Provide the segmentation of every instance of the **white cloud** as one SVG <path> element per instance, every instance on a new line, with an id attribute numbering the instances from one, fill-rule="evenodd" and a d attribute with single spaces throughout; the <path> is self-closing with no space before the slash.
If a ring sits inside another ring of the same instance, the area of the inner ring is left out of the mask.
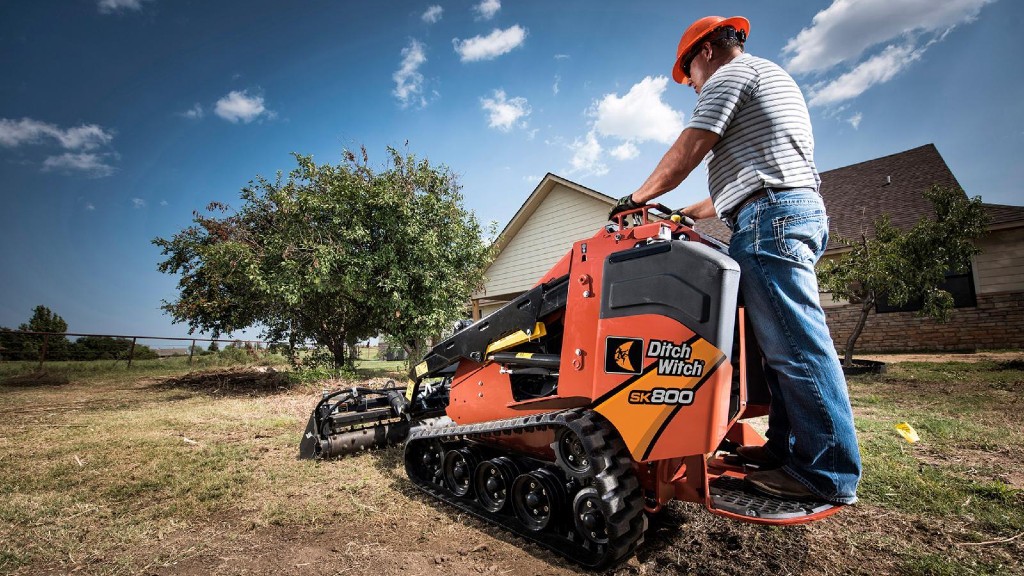
<path id="1" fill-rule="evenodd" d="M 263 96 L 249 95 L 247 91 L 232 91 L 217 101 L 215 105 L 214 112 L 220 117 L 233 123 L 249 123 L 262 116 L 272 117 L 273 113 L 266 109 Z"/>
<path id="2" fill-rule="evenodd" d="M 858 129 L 862 119 L 862 113 L 858 112 L 846 120 L 852 125 L 855 130 Z"/>
<path id="3" fill-rule="evenodd" d="M 684 115 L 662 101 L 662 96 L 668 85 L 668 78 L 664 76 L 652 77 L 648 76 L 631 87 L 625 95 L 607 94 L 590 106 L 586 114 L 594 119 L 586 136 L 575 140 L 568 148 L 573 152 L 569 173 L 578 173 L 602 175 L 609 171 L 603 159 L 605 149 L 599 138 L 612 138 L 620 142 L 608 152 L 612 158 L 622 161 L 634 159 L 640 155 L 638 144 L 651 141 L 667 144 L 673 143 L 684 128 Z"/>
<path id="4" fill-rule="evenodd" d="M 608 136 L 631 142 L 640 143 L 651 140 L 667 144 L 673 143 L 684 128 L 684 116 L 682 112 L 677 112 L 660 99 L 668 84 L 668 78 L 664 76 L 652 77 L 648 76 L 630 88 L 629 92 L 620 97 L 615 94 L 608 94 L 592 106 L 589 113 L 595 117 L 594 128 L 601 136 Z"/>
<path id="5" fill-rule="evenodd" d="M 92 153 L 65 153 L 58 156 L 52 156 L 45 159 L 43 163 L 43 171 L 61 171 L 70 172 L 74 171 L 83 172 L 94 177 L 104 177 L 113 174 L 115 170 L 112 166 L 106 163 L 107 155 Z"/>
<path id="6" fill-rule="evenodd" d="M 166 207 L 169 205 L 168 201 L 164 200 L 161 200 L 159 204 L 162 207 Z"/>
<path id="7" fill-rule="evenodd" d="M 63 130 L 56 125 L 27 118 L 23 118 L 19 120 L 0 119 L 0 145 L 7 147 L 15 147 L 25 144 L 36 144 L 45 139 L 54 139 L 64 148 L 70 150 L 91 150 L 109 143 L 113 138 L 113 133 L 95 124 L 85 124 Z"/>
<path id="8" fill-rule="evenodd" d="M 619 160 L 629 160 L 635 158 L 639 155 L 639 151 L 635 144 L 631 141 L 627 141 L 610 151 L 611 156 Z"/>
<path id="9" fill-rule="evenodd" d="M 499 89 L 493 91 L 493 98 L 481 98 L 482 109 L 489 112 L 489 126 L 504 132 L 508 132 L 514 127 L 526 128 L 526 121 L 519 121 L 529 115 L 532 111 L 526 98 L 518 97 L 507 99 L 505 91 Z"/>
<path id="10" fill-rule="evenodd" d="M 602 162 L 603 148 L 597 139 L 595 131 L 591 130 L 583 139 L 577 138 L 568 148 L 573 152 L 568 173 L 571 175 L 575 174 L 601 176 L 608 173 L 608 167 Z"/>
<path id="11" fill-rule="evenodd" d="M 133 209 L 140 209 L 145 208 L 147 204 L 145 200 L 140 198 L 132 198 L 131 201 Z"/>
<path id="12" fill-rule="evenodd" d="M 500 0 L 483 0 L 473 8 L 480 16 L 481 19 L 486 20 L 492 19 L 501 8 L 501 4 Z"/>
<path id="13" fill-rule="evenodd" d="M 394 72 L 392 77 L 396 85 L 393 93 L 403 108 L 411 105 L 426 106 L 426 100 L 422 95 L 424 79 L 422 75 L 418 70 L 427 60 L 423 44 L 413 38 L 407 47 L 402 50 L 402 61 L 398 70 Z"/>
<path id="14" fill-rule="evenodd" d="M 789 40 L 782 53 L 792 55 L 786 62 L 787 70 L 799 74 L 826 70 L 840 63 L 859 57 L 866 49 L 881 43 L 909 36 L 916 32 L 923 32 L 943 34 L 959 24 L 972 22 L 978 15 L 982 7 L 995 0 L 945 0 L 938 2 L 931 0 L 834 0 L 831 6 L 815 15 L 811 26 L 802 30 L 796 37 Z"/>
<path id="15" fill-rule="evenodd" d="M 87 202 L 83 208 L 87 211 L 95 211 L 95 206 L 91 203 Z"/>
<path id="16" fill-rule="evenodd" d="M 200 103 L 196 103 L 192 108 L 186 111 L 178 114 L 184 118 L 193 119 L 200 119 L 205 116 L 205 112 Z"/>
<path id="17" fill-rule="evenodd" d="M 515 25 L 505 30 L 495 29 L 487 36 L 476 36 L 467 40 L 453 39 L 453 43 L 455 50 L 460 56 L 461 61 L 466 62 L 485 60 L 490 60 L 507 53 L 524 43 L 527 31 L 519 25 Z"/>
<path id="18" fill-rule="evenodd" d="M 570 59 L 570 55 L 564 54 L 555 54 L 554 57 L 555 60 L 563 60 Z"/>
<path id="19" fill-rule="evenodd" d="M 558 95 L 560 90 L 560 86 L 559 88 L 561 78 L 560 75 L 556 75 L 554 79 L 554 84 L 553 82 L 552 90 L 554 95 Z"/>
<path id="20" fill-rule="evenodd" d="M 812 87 L 817 99 L 812 96 L 812 105 L 826 105 L 855 97 L 874 85 L 890 80 L 922 56 L 927 48 L 941 40 L 957 26 L 973 22 L 984 6 L 995 0 L 898 0 L 834 0 L 828 8 L 817 13 L 810 25 L 788 41 L 783 50 L 786 68 L 793 74 L 826 74 L 841 64 L 849 69 L 838 78 L 824 80 Z M 871 54 L 862 61 L 862 55 Z M 885 71 L 883 66 L 893 66 Z"/>
<path id="21" fill-rule="evenodd" d="M 421 17 L 423 21 L 429 24 L 433 24 L 441 20 L 443 12 L 443 8 L 438 5 L 432 5 L 423 13 Z"/>
<path id="22" fill-rule="evenodd" d="M 115 12 L 121 12 L 129 10 L 141 11 L 143 2 L 152 1 L 150 0 L 98 0 L 98 8 L 101 13 L 107 14 Z"/>
<path id="23" fill-rule="evenodd" d="M 810 88 L 810 96 L 808 102 L 809 106 L 819 106 L 833 104 L 857 97 L 872 86 L 889 81 L 912 63 L 920 58 L 925 48 L 915 49 L 911 44 L 902 46 L 889 46 L 881 53 L 860 64 L 852 70 L 831 81 L 816 84 Z"/>

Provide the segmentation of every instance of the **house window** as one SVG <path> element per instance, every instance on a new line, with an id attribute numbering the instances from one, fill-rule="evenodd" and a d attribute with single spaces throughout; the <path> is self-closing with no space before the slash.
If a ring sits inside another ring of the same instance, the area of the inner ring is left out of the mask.
<path id="1" fill-rule="evenodd" d="M 962 308 L 975 307 L 977 304 L 972 271 L 969 265 L 965 272 L 956 274 L 947 272 L 944 282 L 937 287 L 952 293 L 955 308 Z M 923 306 L 923 298 L 914 299 L 899 307 L 890 305 L 885 295 L 878 297 L 875 310 L 879 313 L 902 312 L 912 312 L 921 310 Z"/>

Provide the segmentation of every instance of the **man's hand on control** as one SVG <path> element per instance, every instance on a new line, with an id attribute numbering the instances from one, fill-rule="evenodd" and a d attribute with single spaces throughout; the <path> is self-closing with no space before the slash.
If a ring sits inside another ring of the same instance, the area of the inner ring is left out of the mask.
<path id="1" fill-rule="evenodd" d="M 671 215 L 670 214 L 670 219 L 676 222 L 680 222 L 687 226 L 692 227 L 695 225 L 695 218 L 689 215 L 685 212 L 685 208 L 673 211 Z"/>
<path id="2" fill-rule="evenodd" d="M 611 220 L 617 215 L 622 212 L 638 208 L 642 205 L 637 203 L 632 199 L 632 194 L 629 194 L 619 199 L 609 212 L 608 219 Z"/>

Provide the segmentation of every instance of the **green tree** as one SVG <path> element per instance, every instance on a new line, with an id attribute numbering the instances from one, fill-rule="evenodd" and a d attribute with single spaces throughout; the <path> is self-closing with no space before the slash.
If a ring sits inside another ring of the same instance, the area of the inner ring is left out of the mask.
<path id="1" fill-rule="evenodd" d="M 422 349 L 422 342 L 459 316 L 470 293 L 478 286 L 492 252 L 474 215 L 463 208 L 456 177 L 447 169 L 389 148 L 387 165 L 380 172 L 369 168 L 365 149 L 360 160 L 348 151 L 340 164 L 317 165 L 310 156 L 294 155 L 298 165 L 286 178 L 280 173 L 274 181 L 259 177 L 242 191 L 243 206 L 232 215 L 224 205 L 212 204 L 208 209 L 220 215 L 195 215 L 193 225 L 168 239 L 154 239 L 166 258 L 157 268 L 165 273 L 180 274 L 178 299 L 162 306 L 178 322 L 188 322 L 190 329 L 222 334 L 260 324 L 267 340 L 288 340 L 294 349 L 310 340 L 327 349 L 336 367 L 351 362 L 346 350 L 357 341 L 382 333 L 393 335 L 411 349 Z"/>
<path id="2" fill-rule="evenodd" d="M 218 343 L 215 339 L 214 341 L 211 341 L 208 347 L 207 351 L 211 353 L 214 353 L 219 351 L 219 347 Z"/>
<path id="3" fill-rule="evenodd" d="M 22 359 L 34 359 L 39 357 L 45 340 L 46 346 L 46 358 L 53 360 L 63 360 L 68 359 L 71 342 L 64 336 L 18 335 L 20 342 L 14 345 L 19 347 L 22 353 Z M 67 332 L 68 326 L 64 319 L 45 306 L 40 305 L 33 308 L 33 313 L 28 322 L 19 325 L 18 331 L 38 332 L 62 334 Z"/>
<path id="4" fill-rule="evenodd" d="M 158 358 L 158 354 L 148 346 L 136 343 L 132 352 L 132 338 L 115 338 L 104 336 L 85 336 L 77 339 L 71 346 L 70 357 L 76 360 L 127 360 L 130 356 L 136 360 Z"/>
<path id="5" fill-rule="evenodd" d="M 817 269 L 819 285 L 834 296 L 860 305 L 860 316 L 845 345 L 844 366 L 851 366 L 855 345 L 879 299 L 884 296 L 891 305 L 901 306 L 918 299 L 923 303 L 919 314 L 945 322 L 953 309 L 953 296 L 940 287 L 948 273 L 963 273 L 969 267 L 972 256 L 979 252 L 974 241 L 984 233 L 988 221 L 980 197 L 968 199 L 961 189 L 934 186 L 924 194 L 934 207 L 932 218 L 923 218 L 911 229 L 902 231 L 894 226 L 886 214 L 874 222 L 875 237 L 862 236 L 859 242 L 843 238 L 837 241 L 852 248 L 838 257 L 826 260 Z"/>

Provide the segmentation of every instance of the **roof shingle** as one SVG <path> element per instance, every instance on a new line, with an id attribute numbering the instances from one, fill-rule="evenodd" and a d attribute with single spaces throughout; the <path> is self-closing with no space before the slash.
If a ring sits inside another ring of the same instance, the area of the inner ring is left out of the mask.
<path id="1" fill-rule="evenodd" d="M 836 239 L 840 236 L 853 239 L 865 234 L 869 238 L 873 236 L 874 221 L 883 214 L 888 214 L 893 224 L 901 229 L 909 229 L 923 217 L 932 214 L 932 205 L 922 194 L 934 185 L 960 188 L 959 183 L 933 144 L 928 144 L 917 148 L 821 173 L 821 192 L 830 220 L 830 248 L 837 248 Z M 992 218 L 992 224 L 1024 220 L 1024 207 L 993 205 L 986 205 L 986 209 Z M 698 231 L 727 242 L 731 233 L 718 218 L 698 221 Z"/>

